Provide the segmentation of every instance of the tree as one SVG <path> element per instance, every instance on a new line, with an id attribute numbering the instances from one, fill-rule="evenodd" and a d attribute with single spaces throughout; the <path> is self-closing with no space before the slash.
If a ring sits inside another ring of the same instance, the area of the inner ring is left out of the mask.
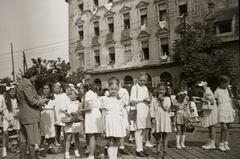
<path id="1" fill-rule="evenodd" d="M 221 41 L 215 34 L 214 24 L 209 23 L 205 25 L 199 22 L 195 22 L 191 25 L 186 24 L 186 31 L 185 35 L 186 39 L 187 62 L 187 66 L 184 71 L 186 78 L 187 76 L 187 81 L 190 85 L 203 80 L 207 81 L 211 85 L 215 85 L 219 75 L 226 75 L 233 79 L 232 83 L 236 83 L 236 80 L 239 75 L 239 72 L 234 58 L 236 57 L 236 52 L 229 48 L 223 48 L 221 45 Z M 172 57 L 174 62 L 184 62 L 185 56 L 184 51 L 184 43 L 182 27 L 177 27 L 175 31 L 181 37 L 174 41 L 173 49 L 174 53 Z"/>

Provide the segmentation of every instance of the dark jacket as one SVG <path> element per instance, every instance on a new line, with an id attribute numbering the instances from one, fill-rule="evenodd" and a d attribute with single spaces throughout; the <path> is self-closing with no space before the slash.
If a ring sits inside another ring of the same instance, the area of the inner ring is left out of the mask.
<path id="1" fill-rule="evenodd" d="M 34 86 L 33 85 L 28 79 L 23 78 L 21 82 L 18 87 L 17 92 L 17 96 L 19 109 L 20 111 L 19 116 L 19 120 L 20 124 L 30 124 L 40 122 L 40 107 L 44 105 L 45 104 L 43 100 L 39 98 L 39 97 Z"/>

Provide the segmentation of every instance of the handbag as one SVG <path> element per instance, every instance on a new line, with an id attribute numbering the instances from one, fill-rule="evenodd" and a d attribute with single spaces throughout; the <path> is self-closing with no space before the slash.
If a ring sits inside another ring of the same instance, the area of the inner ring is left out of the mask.
<path id="1" fill-rule="evenodd" d="M 62 117 L 61 120 L 63 123 L 73 123 L 80 122 L 84 121 L 84 119 L 82 115 L 80 114 L 75 114 L 77 115 L 73 115 Z"/>
<path id="2" fill-rule="evenodd" d="M 128 113 L 128 117 L 129 121 L 133 120 L 134 122 L 136 120 L 137 110 L 135 109 L 131 109 L 134 105 L 135 106 L 137 105 L 135 103 L 131 103 L 130 105 L 130 111 Z M 138 97 L 138 88 L 136 85 L 136 100 Z"/>
<path id="3" fill-rule="evenodd" d="M 186 132 L 192 133 L 193 131 L 194 133 L 195 127 L 195 126 L 191 124 L 188 124 L 186 128 Z"/>
<path id="4" fill-rule="evenodd" d="M 205 110 L 212 110 L 213 108 L 213 107 L 210 102 L 209 100 L 207 104 L 205 103 L 202 104 L 202 109 Z"/>

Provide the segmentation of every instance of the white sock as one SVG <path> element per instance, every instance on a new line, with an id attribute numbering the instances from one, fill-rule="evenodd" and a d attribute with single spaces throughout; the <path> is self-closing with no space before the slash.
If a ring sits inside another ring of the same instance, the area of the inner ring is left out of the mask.
<path id="1" fill-rule="evenodd" d="M 118 148 L 123 149 L 124 149 L 124 146 L 121 146 Z"/>
<path id="2" fill-rule="evenodd" d="M 80 155 L 78 150 L 75 150 L 74 152 L 75 156 L 79 157 Z"/>
<path id="3" fill-rule="evenodd" d="M 65 156 L 69 156 L 69 152 L 67 150 L 65 153 Z"/>
<path id="4" fill-rule="evenodd" d="M 113 146 L 109 146 L 107 150 L 109 158 L 109 159 L 113 159 L 114 157 L 114 152 L 113 148 L 114 150 Z"/>

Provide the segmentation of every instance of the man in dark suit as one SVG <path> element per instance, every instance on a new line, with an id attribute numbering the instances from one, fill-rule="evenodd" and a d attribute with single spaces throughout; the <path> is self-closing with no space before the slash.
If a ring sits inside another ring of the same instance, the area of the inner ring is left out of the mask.
<path id="1" fill-rule="evenodd" d="M 21 159 L 26 159 L 26 149 L 28 144 L 29 153 L 31 159 L 35 159 L 35 144 L 38 144 L 40 141 L 40 129 L 39 125 L 40 119 L 40 108 L 45 105 L 46 102 L 48 102 L 48 99 L 40 99 L 38 95 L 34 86 L 34 82 L 36 81 L 36 77 L 38 73 L 37 69 L 32 67 L 28 69 L 24 77 L 18 87 L 17 92 L 18 105 L 20 110 L 19 115 L 20 128 L 21 144 Z"/>

